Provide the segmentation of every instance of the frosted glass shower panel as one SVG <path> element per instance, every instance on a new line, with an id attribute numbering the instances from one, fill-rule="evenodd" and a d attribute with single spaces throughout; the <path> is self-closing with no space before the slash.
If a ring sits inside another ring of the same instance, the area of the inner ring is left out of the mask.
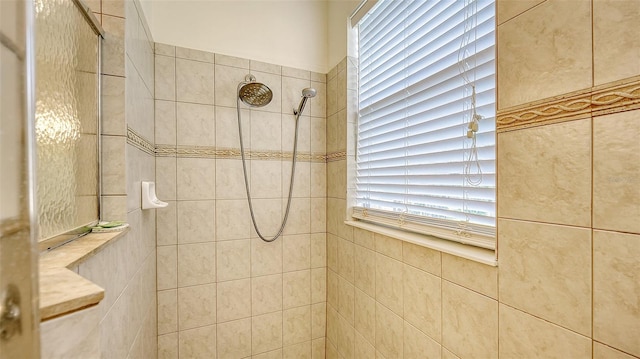
<path id="1" fill-rule="evenodd" d="M 37 150 L 37 196 L 40 239 L 50 238 L 85 226 L 99 219 L 98 184 L 98 103 L 99 87 L 98 74 L 99 38 L 72 0 L 36 0 L 36 128 Z"/>

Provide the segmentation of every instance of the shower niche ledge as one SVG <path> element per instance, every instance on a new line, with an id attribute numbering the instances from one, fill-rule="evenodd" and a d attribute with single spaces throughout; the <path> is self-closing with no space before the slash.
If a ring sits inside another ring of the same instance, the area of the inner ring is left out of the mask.
<path id="1" fill-rule="evenodd" d="M 51 250 L 41 253 L 39 259 L 39 272 L 40 310 L 41 322 L 72 313 L 98 304 L 104 297 L 104 289 L 75 272 L 78 265 L 90 258 L 108 245 L 114 242 L 125 235 L 128 230 L 118 232 L 96 233 L 90 233 L 71 242 Z"/>

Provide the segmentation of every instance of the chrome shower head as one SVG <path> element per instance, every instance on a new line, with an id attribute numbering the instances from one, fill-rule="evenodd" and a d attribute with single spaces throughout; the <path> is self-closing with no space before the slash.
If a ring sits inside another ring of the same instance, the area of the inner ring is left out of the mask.
<path id="1" fill-rule="evenodd" d="M 273 93 L 269 87 L 262 83 L 256 82 L 254 75 L 247 75 L 244 82 L 239 83 L 238 97 L 242 102 L 251 107 L 263 107 L 270 103 L 273 97 Z"/>
<path id="2" fill-rule="evenodd" d="M 312 98 L 316 96 L 317 94 L 317 92 L 315 88 L 306 88 L 302 90 L 302 96 L 306 98 Z"/>
<path id="3" fill-rule="evenodd" d="M 302 113 L 306 104 L 307 100 L 316 96 L 318 91 L 314 88 L 304 88 L 302 91 L 302 96 L 301 101 L 297 109 L 294 108 L 294 112 L 293 110 L 294 115 L 298 115 Z"/>

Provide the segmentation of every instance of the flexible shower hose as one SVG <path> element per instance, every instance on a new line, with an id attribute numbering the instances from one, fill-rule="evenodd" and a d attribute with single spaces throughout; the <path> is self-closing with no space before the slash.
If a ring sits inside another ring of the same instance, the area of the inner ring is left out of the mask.
<path id="1" fill-rule="evenodd" d="M 243 142 L 242 126 L 241 121 L 240 100 L 239 96 L 236 96 L 237 104 L 237 112 L 239 135 L 243 171 L 245 186 L 249 208 L 251 218 L 253 226 L 260 239 L 266 242 L 273 242 L 283 233 L 289 214 L 294 183 L 294 179 L 297 156 L 298 126 L 299 122 L 300 112 L 295 113 L 295 129 L 293 149 L 293 156 L 291 168 L 291 173 L 288 196 L 285 213 L 278 231 L 272 238 L 266 237 L 260 232 L 257 224 L 252 204 L 252 200 L 250 192 L 249 183 L 247 174 L 245 154 Z"/>

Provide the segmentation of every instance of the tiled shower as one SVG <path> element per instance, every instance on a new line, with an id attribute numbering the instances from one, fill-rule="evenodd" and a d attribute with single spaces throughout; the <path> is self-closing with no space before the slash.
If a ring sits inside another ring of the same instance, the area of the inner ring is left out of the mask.
<path id="1" fill-rule="evenodd" d="M 326 304 L 326 203 L 325 122 L 326 75 L 312 72 L 156 43 L 155 53 L 156 83 L 156 176 L 159 197 L 169 200 L 169 207 L 157 211 L 158 291 L 158 339 L 160 356 L 239 358 L 258 354 L 273 355 L 280 353 L 292 358 L 324 356 Z M 272 89 L 275 98 L 264 108 L 249 109 L 242 104 L 243 135 L 247 152 L 248 176 L 258 224 L 262 234 L 274 235 L 284 213 L 289 185 L 295 118 L 292 110 L 298 104 L 303 88 L 312 87 L 319 91 L 300 116 L 298 154 L 290 216 L 282 237 L 271 243 L 264 243 L 257 235 L 251 224 L 243 179 L 236 108 L 237 85 L 249 73 Z"/>
<path id="2" fill-rule="evenodd" d="M 640 115 L 640 43 L 636 30 L 640 7 L 635 1 L 592 0 L 497 1 L 498 267 L 491 266 L 344 224 L 353 172 L 357 58 L 343 57 L 326 74 L 153 42 L 138 2 L 90 1 L 106 30 L 103 82 L 103 152 L 104 210 L 110 219 L 127 219 L 134 230 L 76 270 L 107 290 L 97 311 L 102 357 L 162 358 L 513 358 L 534 357 L 630 359 L 640 357 L 640 281 L 640 236 L 637 181 L 640 146 L 636 138 Z M 236 86 L 250 73 L 273 90 L 275 99 L 266 107 L 251 109 L 241 105 L 251 191 L 260 228 L 269 235 L 276 230 L 285 207 L 292 151 L 294 114 L 303 87 L 318 89 L 300 119 L 300 141 L 291 214 L 283 236 L 270 244 L 259 239 L 251 225 L 242 175 L 236 109 Z M 140 211 L 138 185 L 141 180 L 156 180 L 159 197 L 170 204 L 164 210 Z"/>

